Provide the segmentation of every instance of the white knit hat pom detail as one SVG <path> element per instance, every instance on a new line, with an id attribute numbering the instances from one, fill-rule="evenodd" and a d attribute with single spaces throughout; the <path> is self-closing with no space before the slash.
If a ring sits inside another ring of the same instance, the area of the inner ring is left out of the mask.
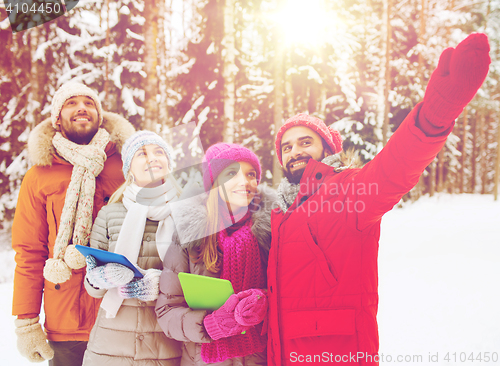
<path id="1" fill-rule="evenodd" d="M 71 278 L 71 270 L 65 262 L 60 259 L 50 258 L 46 261 L 43 273 L 44 278 L 48 281 L 56 284 L 65 282 Z"/>
<path id="2" fill-rule="evenodd" d="M 70 269 L 78 269 L 82 268 L 86 266 L 86 263 L 85 256 L 82 255 L 74 245 L 69 245 L 66 249 L 64 256 L 64 261 Z"/>

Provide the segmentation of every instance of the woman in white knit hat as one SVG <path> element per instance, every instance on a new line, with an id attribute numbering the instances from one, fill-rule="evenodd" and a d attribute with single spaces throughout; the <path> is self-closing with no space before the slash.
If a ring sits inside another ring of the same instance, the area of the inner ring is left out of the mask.
<path id="1" fill-rule="evenodd" d="M 181 351 L 179 342 L 166 337 L 156 320 L 155 309 L 163 257 L 172 239 L 174 229 L 169 202 L 176 200 L 181 193 L 181 189 L 171 174 L 171 160 L 167 144 L 155 133 L 141 130 L 128 139 L 122 149 L 123 173 L 126 181 L 112 196 L 109 204 L 101 209 L 92 229 L 90 243 L 93 247 L 122 254 L 139 267 L 144 276 L 135 279 L 133 271 L 119 264 L 113 263 L 101 265 L 91 256 L 87 256 L 87 272 L 85 286 L 90 295 L 98 298 L 103 297 L 97 320 L 91 333 L 83 364 L 93 366 L 150 365 L 161 366 L 178 365 L 180 361 Z"/>

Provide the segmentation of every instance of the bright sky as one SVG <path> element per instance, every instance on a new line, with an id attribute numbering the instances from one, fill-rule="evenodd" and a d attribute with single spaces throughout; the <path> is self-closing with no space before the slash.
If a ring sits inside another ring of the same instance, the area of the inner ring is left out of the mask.
<path id="1" fill-rule="evenodd" d="M 307 1 L 299 0 L 286 0 L 283 11 L 275 15 L 274 19 L 284 30 L 287 45 L 294 43 L 310 44 L 316 46 L 320 45 L 325 42 L 335 21 L 335 17 L 332 13 L 327 11 L 324 0 L 311 0 Z"/>

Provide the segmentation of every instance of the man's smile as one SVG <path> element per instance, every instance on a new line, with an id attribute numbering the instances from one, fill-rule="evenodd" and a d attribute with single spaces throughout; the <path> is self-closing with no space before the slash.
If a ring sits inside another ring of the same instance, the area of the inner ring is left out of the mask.
<path id="1" fill-rule="evenodd" d="M 307 165 L 309 158 L 305 158 L 297 160 L 296 160 L 288 164 L 289 168 L 290 172 L 304 168 Z"/>
<path id="2" fill-rule="evenodd" d="M 73 123 L 74 122 L 83 123 L 91 122 L 91 117 L 89 116 L 80 116 L 82 115 L 72 118 Z"/>

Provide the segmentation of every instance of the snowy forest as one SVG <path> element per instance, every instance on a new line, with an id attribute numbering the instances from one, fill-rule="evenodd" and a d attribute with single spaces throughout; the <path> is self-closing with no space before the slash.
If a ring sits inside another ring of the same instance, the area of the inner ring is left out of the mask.
<path id="1" fill-rule="evenodd" d="M 366 163 L 381 149 L 409 112 L 423 97 L 426 85 L 443 49 L 456 45 L 472 32 L 484 32 L 489 35 L 492 61 L 489 75 L 477 95 L 458 119 L 444 149 L 427 169 L 420 182 L 405 198 L 415 200 L 422 195 L 438 192 L 495 194 L 498 190 L 500 147 L 500 0 L 183 0 L 101 0 L 79 2 L 75 8 L 53 21 L 22 32 L 12 32 L 5 7 L 0 4 L 0 223 L 12 219 L 21 181 L 29 166 L 25 150 L 27 138 L 34 126 L 50 116 L 51 98 L 60 85 L 72 79 L 80 81 L 98 91 L 105 110 L 121 114 L 138 128 L 154 130 L 172 144 L 178 167 L 189 167 L 193 157 L 199 159 L 211 144 L 222 141 L 242 144 L 256 152 L 262 161 L 264 182 L 276 186 L 282 175 L 274 153 L 274 134 L 285 119 L 301 112 L 313 114 L 339 130 L 344 138 L 344 150 L 354 148 Z M 182 184 L 189 180 L 189 171 L 177 171 Z"/>

